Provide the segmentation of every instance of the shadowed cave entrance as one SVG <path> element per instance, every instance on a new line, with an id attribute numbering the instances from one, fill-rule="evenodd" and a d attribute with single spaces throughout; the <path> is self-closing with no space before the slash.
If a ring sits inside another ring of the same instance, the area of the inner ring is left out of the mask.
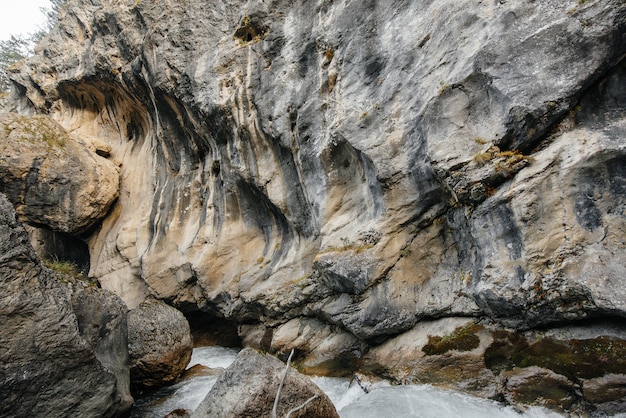
<path id="1" fill-rule="evenodd" d="M 189 322 L 194 347 L 211 346 L 234 347 L 242 347 L 242 342 L 238 333 L 238 328 L 236 323 L 223 318 L 219 318 L 206 312 L 196 311 L 183 313 Z"/>
<path id="2" fill-rule="evenodd" d="M 56 262 L 69 263 L 75 265 L 77 269 L 83 276 L 87 277 L 90 267 L 90 258 L 88 246 L 84 241 L 79 238 L 70 235 L 41 228 L 33 228 L 29 232 L 31 242 L 36 251 L 41 259 Z"/>

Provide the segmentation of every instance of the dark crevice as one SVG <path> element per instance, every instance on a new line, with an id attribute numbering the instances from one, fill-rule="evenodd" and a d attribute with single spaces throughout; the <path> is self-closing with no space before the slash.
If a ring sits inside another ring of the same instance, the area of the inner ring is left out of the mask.
<path id="1" fill-rule="evenodd" d="M 88 246 L 83 240 L 71 235 L 42 228 L 38 228 L 35 235 L 36 237 L 34 243 L 38 253 L 41 258 L 55 262 L 65 262 L 74 264 L 83 275 L 87 276 L 90 266 L 90 258 Z"/>
<path id="2" fill-rule="evenodd" d="M 242 347 L 242 342 L 238 334 L 238 327 L 237 323 L 223 318 L 220 318 L 208 313 L 199 311 L 184 313 L 190 326 L 194 347 L 209 346 L 236 347 Z"/>

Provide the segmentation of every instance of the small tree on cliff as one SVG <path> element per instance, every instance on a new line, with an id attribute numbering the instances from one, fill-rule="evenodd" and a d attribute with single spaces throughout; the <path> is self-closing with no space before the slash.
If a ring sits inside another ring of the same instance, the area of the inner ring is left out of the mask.
<path id="1" fill-rule="evenodd" d="M 63 4 L 67 0 L 50 0 L 51 8 L 41 8 L 46 18 L 43 26 L 37 31 L 26 36 L 16 35 L 11 35 L 8 40 L 0 40 L 0 92 L 8 91 L 11 85 L 8 77 L 7 70 L 10 66 L 32 55 L 34 47 L 52 28 L 57 22 L 60 9 Z"/>
<path id="2" fill-rule="evenodd" d="M 0 91 L 7 91 L 10 87 L 10 80 L 8 79 L 7 70 L 10 66 L 17 62 L 21 61 L 30 54 L 31 47 L 31 43 L 30 39 L 19 36 L 11 35 L 9 39 L 0 41 Z"/>

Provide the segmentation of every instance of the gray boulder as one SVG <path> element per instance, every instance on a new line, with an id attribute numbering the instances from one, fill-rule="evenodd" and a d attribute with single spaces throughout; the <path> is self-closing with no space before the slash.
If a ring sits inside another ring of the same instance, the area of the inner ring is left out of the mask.
<path id="1" fill-rule="evenodd" d="M 270 417 L 282 376 L 285 370 L 285 364 L 269 354 L 262 354 L 251 348 L 246 348 L 240 352 L 234 363 L 224 371 L 208 394 L 193 414 L 191 418 L 264 417 Z M 289 411 L 302 405 L 314 396 L 317 397 L 301 409 L 291 414 L 292 417 L 327 418 L 338 417 L 335 407 L 327 396 L 307 377 L 299 373 L 294 368 L 289 368 L 287 373 L 279 400 L 277 411 L 277 417 L 285 417 Z"/>
<path id="2" fill-rule="evenodd" d="M 17 219 L 15 211 L 4 195 L 0 194 L 0 324 L 0 400 L 0 416 L 22 417 L 49 416 L 112 417 L 122 415 L 131 408 L 132 400 L 128 388 L 128 371 L 127 354 L 123 348 L 126 343 L 126 309 L 120 299 L 109 293 L 94 288 L 74 290 L 70 277 L 62 282 L 63 277 L 44 267 L 30 245 L 27 233 Z"/>
<path id="3" fill-rule="evenodd" d="M 116 165 L 99 155 L 95 146 L 79 141 L 71 136 L 56 122 L 47 116 L 40 115 L 30 117 L 9 113 L 0 117 L 0 189 L 15 206 L 22 221 L 66 233 L 78 234 L 90 228 L 104 217 L 119 193 L 119 175 Z"/>
<path id="4" fill-rule="evenodd" d="M 134 390 L 162 386 L 174 381 L 183 373 L 191 358 L 193 346 L 189 325 L 183 314 L 179 311 L 158 300 L 148 299 L 129 312 L 128 326 L 131 384 Z"/>

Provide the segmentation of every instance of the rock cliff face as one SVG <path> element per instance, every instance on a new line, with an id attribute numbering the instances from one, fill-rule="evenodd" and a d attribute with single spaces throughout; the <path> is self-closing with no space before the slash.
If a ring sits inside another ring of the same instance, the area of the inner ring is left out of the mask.
<path id="1" fill-rule="evenodd" d="M 73 135 L 110 146 L 110 160 L 120 168 L 119 198 L 99 227 L 88 236 L 92 275 L 133 308 L 149 294 L 185 310 L 199 310 L 238 322 L 245 343 L 278 351 L 300 344 L 302 364 L 319 369 L 325 365 L 357 364 L 367 350 L 403 333 L 419 331 L 423 319 L 473 317 L 518 331 L 589 319 L 626 317 L 625 259 L 626 161 L 624 108 L 626 104 L 626 6 L 622 0 L 517 1 L 220 1 L 146 2 L 131 0 L 68 0 L 58 25 L 38 47 L 38 54 L 11 75 L 17 89 L 6 108 L 23 114 L 46 113 Z M 508 362 L 505 372 L 520 365 Z"/>
<path id="2" fill-rule="evenodd" d="M 28 241 L 28 235 L 17 219 L 15 211 L 4 195 L 0 194 L 0 318 L 2 325 L 0 336 L 0 396 L 3 400 L 0 406 L 0 417 L 58 416 L 107 417 L 121 416 L 129 410 L 134 400 L 130 396 L 126 320 L 126 308 L 118 297 L 100 289 L 71 284 L 71 278 L 59 276 L 43 266 Z"/>

